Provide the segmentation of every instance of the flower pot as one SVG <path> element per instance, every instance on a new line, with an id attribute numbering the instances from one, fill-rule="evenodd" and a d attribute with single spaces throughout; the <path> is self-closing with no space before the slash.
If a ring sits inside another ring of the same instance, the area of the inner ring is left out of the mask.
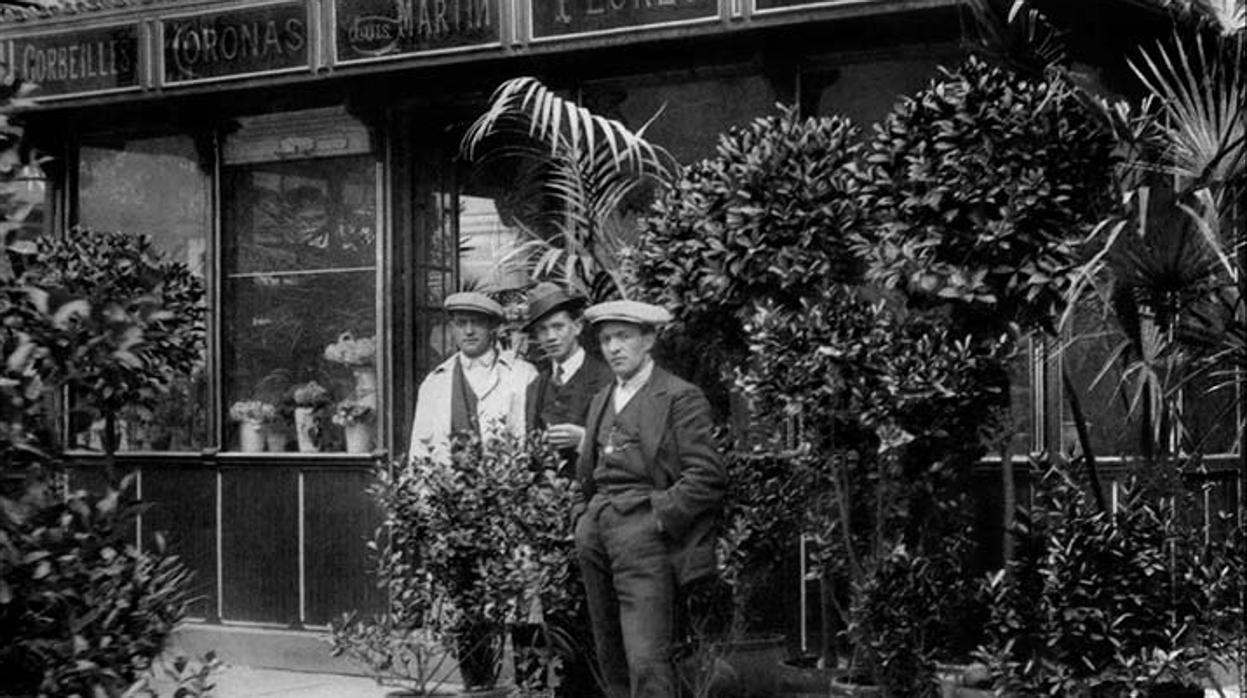
<path id="1" fill-rule="evenodd" d="M 842 680 L 832 680 L 829 695 L 838 698 L 880 698 L 883 694 L 882 690 L 877 686 L 873 685 L 849 683 Z"/>
<path id="2" fill-rule="evenodd" d="M 245 453 L 256 453 L 263 452 L 265 447 L 265 438 L 263 422 L 247 420 L 239 423 L 240 450 Z"/>
<path id="3" fill-rule="evenodd" d="M 295 408 L 295 430 L 299 453 L 319 452 L 319 439 L 320 431 L 319 416 L 314 407 L 302 407 Z"/>
<path id="4" fill-rule="evenodd" d="M 778 684 L 776 695 L 780 698 L 829 698 L 831 683 L 842 676 L 841 670 L 817 667 L 817 657 L 807 656 L 782 661 L 777 664 Z"/>
<path id="5" fill-rule="evenodd" d="M 776 695 L 780 685 L 780 666 L 787 653 L 785 635 L 770 634 L 744 638 L 721 643 L 721 657 L 730 669 L 732 677 L 732 695 L 767 697 Z"/>
<path id="6" fill-rule="evenodd" d="M 345 425 L 344 430 L 346 450 L 349 453 L 368 453 L 372 451 L 373 445 L 373 425 L 367 422 L 359 422 Z"/>
<path id="7" fill-rule="evenodd" d="M 355 398 L 362 400 L 370 397 L 375 402 L 375 398 L 377 391 L 377 373 L 375 367 L 369 366 L 364 367 L 358 367 L 354 369 L 355 389 Z"/>
<path id="8" fill-rule="evenodd" d="M 936 663 L 936 678 L 939 685 L 941 698 L 991 698 L 995 692 L 988 686 L 989 677 L 987 668 L 982 664 L 958 664 Z"/>
<path id="9" fill-rule="evenodd" d="M 273 427 L 269 427 L 265 432 L 267 450 L 270 452 L 286 452 L 289 436 L 288 431 L 282 428 Z"/>

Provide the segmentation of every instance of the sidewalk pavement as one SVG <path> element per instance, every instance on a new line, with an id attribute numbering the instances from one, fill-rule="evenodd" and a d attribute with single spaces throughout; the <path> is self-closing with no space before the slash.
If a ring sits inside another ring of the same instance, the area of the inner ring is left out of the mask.
<path id="1" fill-rule="evenodd" d="M 373 679 L 362 677 L 231 666 L 227 666 L 212 674 L 216 688 L 213 695 L 222 698 L 384 698 L 396 687 L 378 685 Z M 1225 689 L 1224 698 L 1242 698 L 1237 688 Z M 1213 689 L 1207 689 L 1205 698 L 1221 698 L 1221 694 Z"/>
<path id="2" fill-rule="evenodd" d="M 259 669 L 236 666 L 225 666 L 212 674 L 212 681 L 215 685 L 214 695 L 220 698 L 282 697 L 319 698 L 384 698 L 394 687 L 379 686 L 372 678 L 334 674 L 311 673 L 271 669 Z"/>

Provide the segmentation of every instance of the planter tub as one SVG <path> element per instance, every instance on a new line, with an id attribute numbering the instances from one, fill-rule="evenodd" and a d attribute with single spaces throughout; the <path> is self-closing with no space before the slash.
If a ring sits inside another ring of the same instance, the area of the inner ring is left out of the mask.
<path id="1" fill-rule="evenodd" d="M 782 635 L 765 635 L 727 642 L 722 645 L 722 659 L 731 668 L 733 679 L 730 694 L 735 698 L 771 698 L 776 695 L 780 684 L 780 666 L 786 655 L 786 637 Z"/>
<path id="2" fill-rule="evenodd" d="M 777 664 L 779 685 L 776 695 L 780 698 L 827 698 L 831 695 L 830 691 L 832 682 L 840 678 L 842 674 L 840 670 L 817 667 L 817 657 L 803 657 L 783 661 Z"/>

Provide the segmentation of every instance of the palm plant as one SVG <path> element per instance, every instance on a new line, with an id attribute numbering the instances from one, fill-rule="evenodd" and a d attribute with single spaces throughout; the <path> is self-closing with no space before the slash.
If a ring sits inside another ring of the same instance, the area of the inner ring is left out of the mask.
<path id="1" fill-rule="evenodd" d="M 633 131 L 619 121 L 596 114 L 554 91 L 532 76 L 507 80 L 495 90 L 488 107 L 469 128 L 460 142 L 460 154 L 468 161 L 480 159 L 481 163 L 516 158 L 526 164 L 525 170 L 537 179 L 538 192 L 549 200 L 548 212 L 538 224 L 518 223 L 524 241 L 497 263 L 508 269 L 520 268 L 534 279 L 553 279 L 595 300 L 624 295 L 621 260 L 636 231 L 629 203 L 647 187 L 671 181 L 680 166 L 665 149 L 646 140 L 643 133 L 650 122 Z"/>
<path id="2" fill-rule="evenodd" d="M 1168 447 L 1172 433 L 1183 451 L 1201 453 L 1202 441 L 1183 420 L 1182 400 L 1190 396 L 1197 381 L 1218 390 L 1242 383 L 1232 368 L 1247 358 L 1235 337 L 1242 336 L 1241 294 L 1242 275 L 1240 198 L 1244 174 L 1246 82 L 1243 73 L 1242 4 L 1204 0 L 1181 5 L 1198 19 L 1190 36 L 1178 30 L 1169 41 L 1145 49 L 1129 64 L 1149 96 L 1133 116 L 1121 105 L 1104 112 L 1118 124 L 1118 136 L 1129 154 L 1121 180 L 1123 211 L 1103 222 L 1087 242 L 1096 251 L 1083 266 L 1071 291 L 1071 307 L 1093 297 L 1113 316 L 1121 338 L 1109 360 L 1122 366 L 1121 392 L 1141 419 L 1141 455 L 1148 464 Z"/>

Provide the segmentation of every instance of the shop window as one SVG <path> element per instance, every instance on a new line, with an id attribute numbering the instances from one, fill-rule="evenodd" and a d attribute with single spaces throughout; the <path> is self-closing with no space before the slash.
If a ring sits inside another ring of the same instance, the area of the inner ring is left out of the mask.
<path id="1" fill-rule="evenodd" d="M 222 181 L 222 295 L 223 339 L 222 376 L 226 414 L 225 447 L 232 450 L 300 451 L 344 451 L 343 426 L 329 418 L 335 406 L 351 399 L 377 406 L 375 356 L 334 357 L 325 352 L 330 345 L 371 340 L 375 348 L 377 263 L 376 161 L 370 154 L 275 162 L 257 162 L 225 166 Z M 242 439 L 248 411 L 262 410 L 264 439 L 260 447 Z M 324 389 L 310 420 L 296 415 L 299 400 L 312 397 L 312 382 Z"/>
<path id="2" fill-rule="evenodd" d="M 684 165 L 713 155 L 720 136 L 733 126 L 743 126 L 762 115 L 774 113 L 778 96 L 770 81 L 759 75 L 742 75 L 707 79 L 674 79 L 662 82 L 616 81 L 589 84 L 584 88 L 582 100 L 587 107 L 602 115 L 617 119 L 634 130 L 651 121 L 645 132 L 646 138 L 668 149 Z"/>
<path id="3" fill-rule="evenodd" d="M 1077 393 L 1086 420 L 1093 454 L 1098 458 L 1139 454 L 1142 423 L 1139 406 L 1131 407 L 1132 394 L 1124 378 L 1121 360 L 1116 351 L 1124 337 L 1110 322 L 1106 322 L 1099 308 L 1083 307 L 1075 312 L 1063 353 L 1062 359 Z M 1068 458 L 1078 455 L 1081 451 L 1075 423 L 1071 415 L 1067 396 L 1062 396 L 1061 450 Z"/>
<path id="4" fill-rule="evenodd" d="M 178 136 L 108 143 L 84 143 L 79 153 L 78 224 L 87 229 L 148 235 L 165 259 L 186 263 L 192 272 L 203 277 L 205 266 L 205 252 L 211 228 L 210 179 L 201 166 L 194 143 L 190 137 Z M 198 451 L 207 444 L 207 383 L 202 358 L 199 367 L 188 377 L 175 379 L 166 395 L 162 396 L 152 410 L 144 407 L 129 408 L 119 416 L 119 451 Z M 74 447 L 95 450 L 102 449 L 103 420 L 83 410 L 73 409 L 70 416 L 70 433 Z"/>

